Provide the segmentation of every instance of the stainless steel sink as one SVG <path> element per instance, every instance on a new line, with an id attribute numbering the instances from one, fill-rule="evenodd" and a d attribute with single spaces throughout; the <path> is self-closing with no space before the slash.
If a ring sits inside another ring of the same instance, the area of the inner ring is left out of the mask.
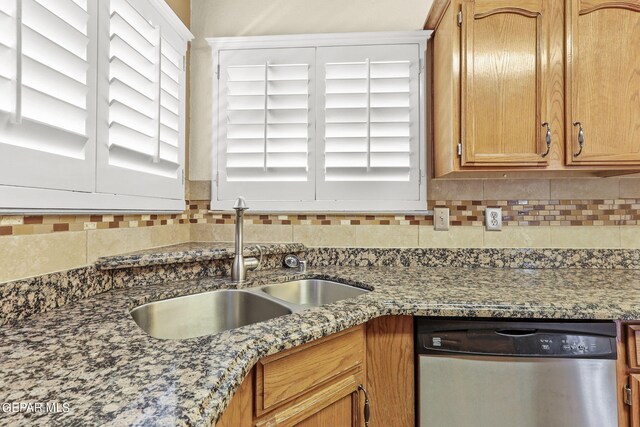
<path id="1" fill-rule="evenodd" d="M 355 297 L 369 292 L 368 290 L 347 285 L 327 280 L 315 279 L 304 279 L 262 287 L 262 291 L 274 297 L 293 304 L 317 306 Z"/>
<path id="2" fill-rule="evenodd" d="M 142 305 L 133 309 L 131 314 L 136 323 L 150 336 L 163 339 L 187 339 L 211 334 L 267 320 L 292 313 L 291 309 L 256 293 L 239 290 L 217 290 L 208 292 L 154 302 Z"/>

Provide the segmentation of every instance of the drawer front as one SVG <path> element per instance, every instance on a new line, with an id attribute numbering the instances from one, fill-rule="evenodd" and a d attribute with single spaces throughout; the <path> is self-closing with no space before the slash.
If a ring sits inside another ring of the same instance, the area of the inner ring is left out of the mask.
<path id="1" fill-rule="evenodd" d="M 262 359 L 257 366 L 256 390 L 257 402 L 257 412 L 263 413 L 314 388 L 319 385 L 348 371 L 364 365 L 365 336 L 363 327 L 359 326 L 311 343 Z"/>

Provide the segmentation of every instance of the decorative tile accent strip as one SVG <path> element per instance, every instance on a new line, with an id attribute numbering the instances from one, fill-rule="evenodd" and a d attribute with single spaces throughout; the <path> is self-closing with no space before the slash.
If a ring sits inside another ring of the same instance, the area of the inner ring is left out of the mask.
<path id="1" fill-rule="evenodd" d="M 188 208 L 182 214 L 158 215 L 152 214 L 138 215 L 49 215 L 27 216 L 0 216 L 0 236 L 7 235 L 20 235 L 41 234 L 70 231 L 99 230 L 117 228 L 133 228 L 180 224 L 189 224 L 189 212 Z"/>
<path id="2" fill-rule="evenodd" d="M 600 199 L 595 200 L 430 200 L 427 208 L 442 207 L 449 207 L 451 226 L 483 226 L 485 206 L 503 207 L 503 226 L 583 226 L 640 225 L 640 199 Z M 187 201 L 186 210 L 182 214 L 162 215 L 104 215 L 0 216 L 0 236 L 9 235 L 43 234 L 56 232 L 145 227 L 179 224 L 234 224 L 234 215 L 227 213 L 209 213 L 210 201 L 204 201 Z M 299 214 L 271 215 L 253 215 L 249 212 L 245 217 L 246 224 L 301 225 L 433 225 L 432 215 L 373 215 Z"/>
<path id="3" fill-rule="evenodd" d="M 112 288 L 111 275 L 103 274 L 91 266 L 61 272 L 58 272 L 21 280 L 0 284 L 0 325 L 23 319 L 34 314 L 50 310 L 106 291 Z"/>
<path id="4" fill-rule="evenodd" d="M 483 226 L 484 210 L 486 206 L 503 208 L 503 225 L 510 226 L 583 226 L 640 225 L 640 199 L 601 200 L 479 200 L 451 201 L 441 200 L 429 201 L 429 209 L 436 207 L 449 207 L 451 226 Z M 432 215 L 344 215 L 322 214 L 296 215 L 253 215 L 249 212 L 244 219 L 250 224 L 303 225 L 433 225 Z M 234 215 L 209 212 L 210 206 L 209 201 L 189 201 L 190 223 L 234 224 Z"/>
<path id="5" fill-rule="evenodd" d="M 356 266 L 367 267 L 374 266 L 397 267 L 432 267 L 481 268 L 540 269 L 631 269 L 636 270 L 640 269 L 640 250 L 604 249 L 497 249 L 490 248 L 476 249 L 404 248 L 381 249 L 375 248 L 308 248 L 305 256 L 312 266 Z"/>

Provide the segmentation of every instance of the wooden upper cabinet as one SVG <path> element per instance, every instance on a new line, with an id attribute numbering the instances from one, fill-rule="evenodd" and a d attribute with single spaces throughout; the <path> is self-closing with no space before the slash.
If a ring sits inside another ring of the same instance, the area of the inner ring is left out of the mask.
<path id="1" fill-rule="evenodd" d="M 614 165 L 640 165 L 640 1 L 566 0 L 567 59 L 566 104 L 567 164 Z M 581 126 L 583 132 L 582 136 L 583 146 L 580 154 L 579 132 Z"/>
<path id="2" fill-rule="evenodd" d="M 549 81 L 549 52 L 550 0 L 464 0 L 462 6 L 461 57 L 462 61 L 461 84 L 461 112 L 462 166 L 544 166 L 548 163 L 545 122 L 550 122 L 546 87 Z"/>

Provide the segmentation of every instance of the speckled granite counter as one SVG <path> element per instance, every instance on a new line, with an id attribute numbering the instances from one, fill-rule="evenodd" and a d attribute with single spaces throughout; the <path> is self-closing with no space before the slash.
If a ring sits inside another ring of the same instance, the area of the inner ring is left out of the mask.
<path id="1" fill-rule="evenodd" d="M 231 258 L 235 255 L 234 243 L 192 242 L 151 249 L 120 255 L 104 257 L 97 260 L 95 264 L 98 270 L 103 270 L 160 265 L 209 261 L 220 259 Z M 250 244 L 246 245 L 243 252 L 244 256 L 254 256 L 290 253 L 305 250 L 305 245 L 298 243 L 271 243 L 267 244 Z"/>
<path id="2" fill-rule="evenodd" d="M 15 325 L 0 328 L 0 402 L 56 402 L 69 404 L 67 413 L 19 415 L 0 412 L 0 425 L 14 425 L 29 422 L 57 425 L 208 425 L 217 420 L 243 378 L 259 358 L 353 326 L 379 316 L 394 314 L 441 316 L 597 319 L 640 319 L 640 271 L 622 270 L 545 270 L 356 267 L 324 267 L 310 270 L 305 276 L 329 278 L 375 289 L 367 295 L 210 336 L 178 341 L 159 340 L 148 337 L 133 321 L 128 313 L 131 307 L 147 301 L 231 286 L 227 279 L 212 277 L 170 284 L 115 289 L 27 319 Z M 257 273 L 249 286 L 278 282 L 300 276 L 281 270 Z"/>

